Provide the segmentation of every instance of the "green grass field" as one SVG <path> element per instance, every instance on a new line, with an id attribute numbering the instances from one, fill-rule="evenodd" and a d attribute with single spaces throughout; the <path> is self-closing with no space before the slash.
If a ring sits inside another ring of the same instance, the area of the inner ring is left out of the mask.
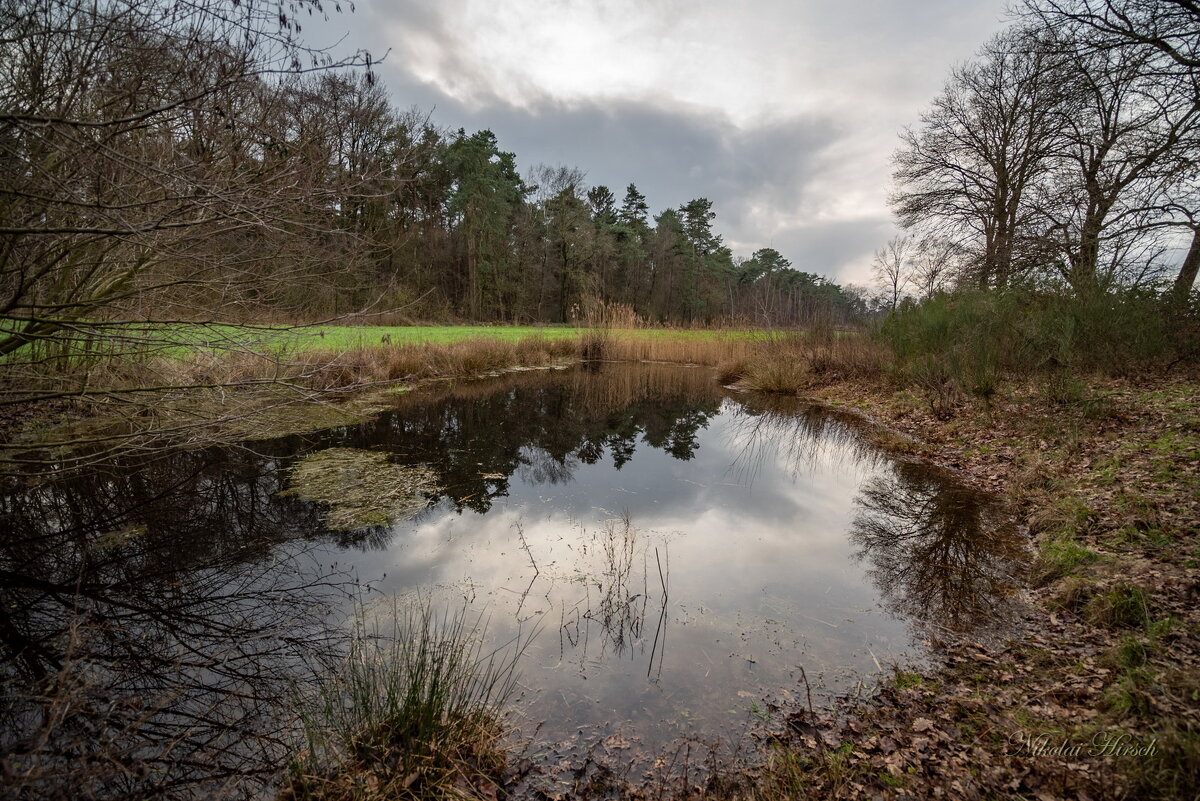
<path id="1" fill-rule="evenodd" d="M 263 330 L 247 332 L 231 327 L 213 332 L 226 337 L 253 341 L 259 347 L 286 349 L 292 352 L 304 352 L 318 350 L 345 350 L 391 344 L 445 344 L 475 338 L 489 338 L 507 341 L 515 341 L 532 336 L 541 336 L 550 339 L 577 338 L 588 329 L 562 326 L 493 326 L 471 325 L 443 326 L 342 326 L 327 325 L 284 329 L 274 332 Z M 615 329 L 614 334 L 624 337 L 679 340 L 707 340 L 725 336 L 750 339 L 759 336 L 762 332 L 746 330 L 655 329 Z M 206 338 L 190 332 L 185 337 L 202 343 Z"/>
<path id="2" fill-rule="evenodd" d="M 245 351 L 299 354 L 317 351 L 347 351 L 360 348 L 393 345 L 442 345 L 465 340 L 485 338 L 513 341 L 535 336 L 556 340 L 578 338 L 589 329 L 567 326 L 452 325 L 448 326 L 353 326 L 331 325 L 303 326 L 241 326 L 222 324 L 178 324 L 111 328 L 100 337 L 84 340 L 77 338 L 44 348 L 21 348 L 0 361 L 40 358 L 50 353 L 68 361 L 107 356 L 139 358 L 148 354 L 184 360 L 199 350 L 224 351 Z M 613 334 L 624 339 L 676 341 L 700 341 L 726 338 L 750 340 L 769 335 L 765 331 L 730 329 L 613 329 Z"/>
<path id="3" fill-rule="evenodd" d="M 581 334 L 581 329 L 566 327 L 510 326 L 483 326 L 473 325 L 451 326 L 339 326 L 327 325 L 281 331 L 276 336 L 276 342 L 298 351 L 325 349 L 342 350 L 386 344 L 445 344 L 467 339 L 484 337 L 508 341 L 515 341 L 531 336 L 539 335 L 549 339 L 576 338 Z"/>

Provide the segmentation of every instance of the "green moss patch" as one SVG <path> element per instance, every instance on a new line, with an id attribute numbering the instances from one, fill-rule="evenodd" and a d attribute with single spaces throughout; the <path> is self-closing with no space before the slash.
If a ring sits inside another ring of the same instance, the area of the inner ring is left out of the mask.
<path id="1" fill-rule="evenodd" d="M 299 461 L 291 470 L 290 487 L 281 493 L 328 506 L 324 524 L 330 529 L 346 531 L 384 525 L 413 516 L 426 507 L 426 495 L 436 490 L 438 485 L 435 473 L 426 466 L 402 466 L 391 463 L 385 453 L 343 448 L 334 448 L 316 452 Z"/>
<path id="2" fill-rule="evenodd" d="M 120 547 L 148 533 L 148 527 L 144 524 L 139 523 L 128 525 L 122 528 L 105 532 L 99 535 L 93 542 L 93 548 L 97 550 L 105 550 Z"/>

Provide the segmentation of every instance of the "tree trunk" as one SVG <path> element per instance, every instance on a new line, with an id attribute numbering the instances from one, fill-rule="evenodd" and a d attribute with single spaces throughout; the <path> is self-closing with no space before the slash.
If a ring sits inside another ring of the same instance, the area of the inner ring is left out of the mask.
<path id="1" fill-rule="evenodd" d="M 996 289 L 1004 289 L 1008 284 L 1012 268 L 1013 250 L 1013 235 L 1012 230 L 1007 220 L 1000 227 L 996 243 L 994 269 L 992 278 Z"/>
<path id="2" fill-rule="evenodd" d="M 1193 237 L 1191 245 L 1174 283 L 1173 296 L 1180 300 L 1186 298 L 1195 283 L 1200 266 L 1200 225 L 1193 229 Z"/>
<path id="3" fill-rule="evenodd" d="M 468 285 L 467 289 L 468 299 L 468 312 L 472 322 L 479 320 L 479 309 L 480 305 L 479 294 L 479 286 L 477 270 L 477 246 L 474 235 L 468 235 L 467 256 L 467 271 Z"/>
<path id="4" fill-rule="evenodd" d="M 561 322 L 565 323 L 568 322 L 568 274 L 569 252 L 567 243 L 565 237 L 560 243 L 560 257 L 562 265 L 562 269 L 560 279 L 560 314 Z"/>
<path id="5" fill-rule="evenodd" d="M 1074 257 L 1069 278 L 1069 282 L 1076 295 L 1081 297 L 1094 295 L 1098 287 L 1097 267 L 1099 262 L 1101 226 L 1096 216 L 1088 216 L 1081 228 L 1078 249 Z"/>
<path id="6" fill-rule="evenodd" d="M 540 249 L 542 254 L 541 261 L 541 271 L 540 275 L 536 318 L 539 322 L 543 320 L 542 314 L 546 291 L 545 290 L 547 274 L 548 256 L 544 247 Z"/>

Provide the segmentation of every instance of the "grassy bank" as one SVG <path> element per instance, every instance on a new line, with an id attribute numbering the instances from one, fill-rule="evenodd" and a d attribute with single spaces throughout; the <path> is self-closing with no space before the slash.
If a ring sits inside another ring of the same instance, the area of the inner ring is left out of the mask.
<path id="1" fill-rule="evenodd" d="M 53 399 L 59 386 L 66 395 L 55 402 L 8 408 L 0 460 L 38 460 L 49 465 L 56 460 L 79 461 L 100 458 L 127 448 L 190 443 L 209 444 L 275 436 L 354 422 L 380 405 L 367 391 L 400 392 L 425 381 L 470 377 L 512 369 L 543 368 L 584 358 L 656 360 L 714 366 L 729 360 L 743 360 L 763 348 L 770 335 L 751 332 L 643 330 L 570 330 L 570 336 L 547 337 L 540 333 L 515 339 L 506 329 L 494 328 L 491 334 L 439 344 L 387 342 L 380 336 L 374 345 L 344 349 L 314 348 L 292 353 L 194 349 L 185 359 L 174 352 L 135 359 L 112 358 L 82 370 L 66 370 L 61 377 L 44 370 L 40 377 Z"/>
<path id="2" fill-rule="evenodd" d="M 0 363 L 27 360 L 50 365 L 57 363 L 74 366 L 106 358 L 132 359 L 158 356 L 186 360 L 199 352 L 226 353 L 257 353 L 267 356 L 296 355 L 316 351 L 342 351 L 391 346 L 437 346 L 479 339 L 514 343 L 531 338 L 577 341 L 589 331 L 589 326 L 551 325 L 528 326 L 488 325 L 248 325 L 178 323 L 171 325 L 142 326 L 134 324 L 117 325 L 98 332 L 68 334 L 17 350 Z M 721 337 L 755 339 L 764 335 L 756 329 L 690 329 L 631 327 L 612 330 L 624 337 L 650 340 L 703 341 Z"/>
<path id="3" fill-rule="evenodd" d="M 567 326 L 316 326 L 278 332 L 265 342 L 299 352 L 316 350 L 353 349 L 378 345 L 441 345 L 473 339 L 491 339 L 513 343 L 531 337 L 576 340 L 587 333 L 587 328 Z M 614 330 L 619 336 L 628 339 L 685 341 L 696 340 L 704 341 L 724 337 L 753 339 L 761 334 L 756 330 L 737 330 L 631 328 Z"/>
<path id="4" fill-rule="evenodd" d="M 22 420 L 45 416 L 45 409 L 34 408 L 38 402 L 63 401 L 58 411 L 93 414 L 97 399 L 106 403 L 105 413 L 136 405 L 138 416 L 159 418 L 166 407 L 190 406 L 192 415 L 199 413 L 195 400 L 210 390 L 224 400 L 228 391 L 236 390 L 243 401 L 259 390 L 274 389 L 266 394 L 312 400 L 311 392 L 347 392 L 379 383 L 457 377 L 516 367 L 541 367 L 558 360 L 577 358 L 641 358 L 709 364 L 720 358 L 717 354 L 746 352 L 751 344 L 771 337 L 771 333 L 751 330 L 621 329 L 603 327 L 601 336 L 621 349 L 600 354 L 591 350 L 598 328 L 473 326 L 316 326 L 299 328 L 199 326 L 188 324 L 154 331 L 126 330 L 102 342 L 64 338 L 29 346 L 0 360 L 0 427 Z"/>
<path id="5" fill-rule="evenodd" d="M 863 414 L 905 436 L 907 455 L 955 469 L 965 481 L 1007 497 L 1019 522 L 1029 530 L 1035 552 L 1029 603 L 1015 637 L 993 645 L 947 639 L 940 649 L 945 662 L 927 673 L 900 673 L 876 695 L 816 721 L 801 713 L 758 776 L 725 795 L 743 799 L 908 797 L 1019 798 L 1031 797 L 1196 798 L 1200 773 L 1200 620 L 1193 601 L 1200 582 L 1200 467 L 1200 385 L 1188 379 L 1078 377 L 1083 397 L 1069 405 L 1049 397 L 1038 378 L 1004 382 L 986 402 L 956 404 L 951 417 L 933 411 L 923 390 L 895 385 L 882 378 L 830 382 L 807 390 L 811 397 Z"/>

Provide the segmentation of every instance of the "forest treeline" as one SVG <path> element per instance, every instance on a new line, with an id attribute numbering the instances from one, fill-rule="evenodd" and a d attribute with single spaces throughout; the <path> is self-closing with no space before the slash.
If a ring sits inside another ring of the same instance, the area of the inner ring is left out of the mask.
<path id="1" fill-rule="evenodd" d="M 1172 289 L 1171 296 L 1184 301 L 1194 284 L 1200 264 L 1200 6 L 1178 0 L 1024 0 L 1012 24 L 992 38 L 973 59 L 955 69 L 918 124 L 904 132 L 896 156 L 892 208 L 906 232 L 876 252 L 876 270 L 887 304 L 894 307 L 906 294 L 928 297 L 951 287 L 996 290 L 1029 287 L 1085 298 L 1132 289 Z"/>
<path id="2" fill-rule="evenodd" d="M 137 325 L 179 321 L 294 322 L 393 310 L 390 321 L 571 322 L 599 304 L 621 304 L 651 322 L 780 326 L 849 322 L 870 309 L 956 290 L 1020 290 L 1093 300 L 1133 291 L 1167 294 L 1186 307 L 1200 262 L 1199 11 L 1179 0 L 1027 0 L 1009 26 L 958 69 L 897 151 L 893 208 L 906 233 L 879 250 L 875 261 L 883 292 L 871 298 L 799 269 L 771 247 L 737 258 L 715 230 L 713 202 L 696 197 L 655 213 L 635 180 L 624 187 L 589 186 L 579 168 L 540 166 L 525 171 L 491 131 L 445 131 L 426 114 L 394 105 L 364 53 L 338 61 L 305 45 L 300 24 L 323 10 L 317 0 L 195 0 L 182 6 L 142 0 L 0 0 L 0 359 L 36 343 L 109 346 Z"/>
<path id="3" fill-rule="evenodd" d="M 346 281 L 395 286 L 397 305 L 416 292 L 432 298 L 425 306 L 471 320 L 569 322 L 580 317 L 591 302 L 624 304 L 652 322 L 709 322 L 738 320 L 766 325 L 793 325 L 819 316 L 845 323 L 864 310 L 864 299 L 815 274 L 799 271 L 777 249 L 761 248 L 747 258 L 736 258 L 714 230 L 715 212 L 711 201 L 703 196 L 652 215 L 647 199 L 634 182 L 617 191 L 603 185 L 589 186 L 581 169 L 540 165 L 520 176 L 514 153 L 504 151 L 491 130 L 444 132 L 425 119 L 392 113 L 383 88 L 353 75 L 326 75 L 316 79 L 322 95 L 344 94 L 361 135 L 351 139 L 366 146 L 367 154 L 348 160 L 375 172 L 391 171 L 384 193 L 347 202 L 356 212 L 338 223 L 354 227 L 369 255 L 367 276 L 344 275 Z"/>
<path id="4" fill-rule="evenodd" d="M 142 0 L 0 0 L 0 356 L 36 340 L 106 336 L 132 322 L 184 320 L 269 321 L 317 320 L 360 311 L 401 310 L 399 319 L 534 322 L 571 322 L 595 302 L 626 304 L 647 320 L 678 323 L 737 319 L 771 325 L 800 323 L 817 313 L 841 322 L 861 310 L 862 300 L 816 275 L 793 269 L 786 257 L 769 247 L 737 259 L 715 231 L 713 203 L 699 197 L 655 214 L 634 182 L 625 187 L 588 186 L 580 169 L 541 166 L 523 174 L 492 131 L 446 131 L 426 115 L 394 106 L 365 53 L 339 61 L 305 46 L 300 24 L 322 9 L 317 1 L 261 2 L 202 0 L 181 6 Z"/>

